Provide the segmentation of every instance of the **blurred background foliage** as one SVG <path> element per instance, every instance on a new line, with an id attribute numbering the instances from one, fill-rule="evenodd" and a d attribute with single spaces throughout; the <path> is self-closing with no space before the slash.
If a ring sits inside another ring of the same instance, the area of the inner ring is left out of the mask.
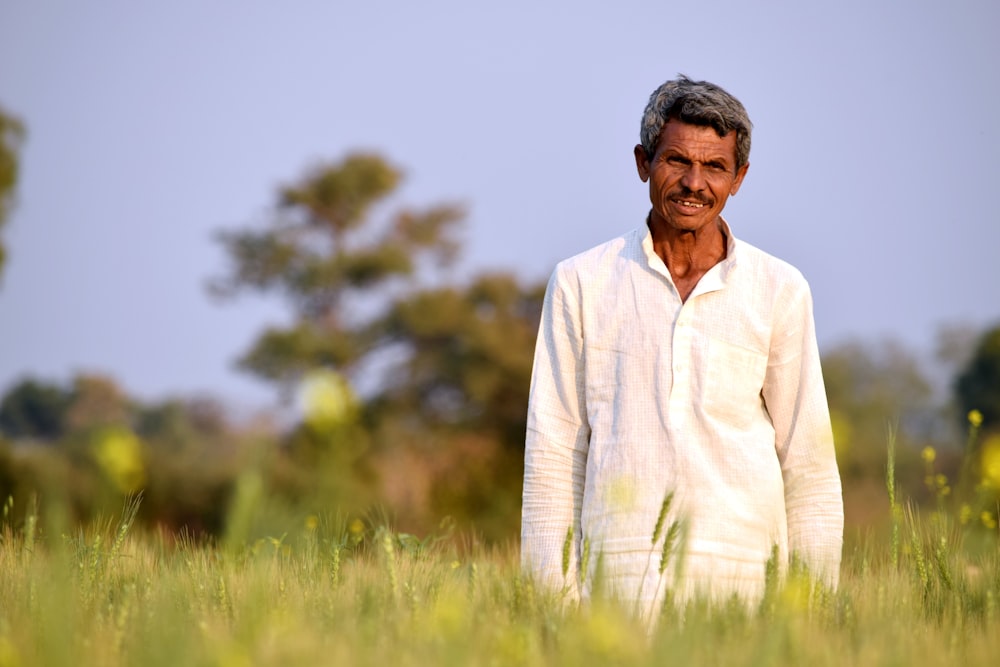
<path id="1" fill-rule="evenodd" d="M 19 156 L 20 148 L 25 136 L 25 129 L 23 123 L 16 117 L 0 106 L 0 233 L 6 223 L 14 203 L 14 197 L 19 174 Z M 6 248 L 0 236 L 0 276 L 2 276 L 6 258 Z"/>
<path id="2" fill-rule="evenodd" d="M 359 153 L 310 169 L 298 182 L 279 191 L 272 217 L 260 225 L 219 232 L 229 263 L 210 283 L 210 294 L 226 302 L 246 293 L 276 293 L 289 305 L 290 322 L 263 330 L 238 362 L 240 368 L 273 385 L 282 404 L 297 406 L 294 419 L 235 420 L 220 401 L 200 396 L 152 402 L 138 401 L 110 377 L 82 373 L 65 385 L 30 376 L 5 389 L 0 400 L 0 494 L 22 510 L 35 501 L 66 503 L 81 522 L 118 511 L 125 495 L 142 491 L 141 520 L 164 532 L 222 539 L 236 530 L 243 539 L 271 533 L 265 517 L 283 508 L 309 514 L 335 512 L 344 517 L 381 514 L 405 531 L 419 534 L 440 529 L 442 518 L 492 543 L 516 538 L 519 523 L 524 430 L 534 344 L 545 284 L 521 282 L 513 273 L 494 272 L 458 278 L 449 270 L 461 252 L 462 206 L 447 203 L 419 210 L 393 206 L 402 172 L 379 155 Z M 1000 436 L 1000 327 L 983 332 L 955 326 L 941 330 L 936 358 L 927 361 L 896 341 L 847 342 L 825 351 L 823 364 L 844 485 L 849 526 L 877 524 L 889 515 L 884 488 L 887 430 L 893 429 L 897 443 L 897 481 L 916 502 L 942 502 L 945 489 L 957 489 L 947 502 L 972 503 L 968 515 L 995 517 L 1000 490 L 1000 449 L 992 445 Z M 20 124 L 1 114 L 0 223 L 13 188 Z M 242 522 L 239 529 L 225 525 L 227 515 Z"/>

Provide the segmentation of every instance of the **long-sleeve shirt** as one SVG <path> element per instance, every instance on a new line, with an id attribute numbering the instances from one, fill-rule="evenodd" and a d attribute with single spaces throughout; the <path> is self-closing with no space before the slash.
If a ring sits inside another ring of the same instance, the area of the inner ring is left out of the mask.
<path id="1" fill-rule="evenodd" d="M 645 226 L 558 264 L 548 284 L 535 354 L 528 413 L 522 519 L 522 564 L 538 581 L 586 598 L 595 577 L 618 597 L 653 607 L 669 587 L 679 599 L 697 594 L 719 599 L 736 594 L 753 601 L 763 593 L 766 564 L 777 547 L 779 569 L 796 552 L 814 575 L 833 587 L 837 584 L 843 537 L 843 503 L 807 282 L 796 268 L 734 238 L 726 223 L 727 256 L 702 277 L 688 299 L 683 302 Z M 667 527 L 676 522 L 680 530 L 662 576 L 660 564 Z M 656 544 L 651 540 L 666 495 L 674 494 Z"/>

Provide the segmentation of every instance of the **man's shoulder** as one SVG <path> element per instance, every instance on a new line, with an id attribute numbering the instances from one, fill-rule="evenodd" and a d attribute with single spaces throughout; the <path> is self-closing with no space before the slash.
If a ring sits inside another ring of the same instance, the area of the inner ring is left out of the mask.
<path id="1" fill-rule="evenodd" d="M 738 240 L 738 265 L 748 265 L 757 277 L 766 276 L 768 281 L 788 284 L 794 286 L 808 289 L 808 283 L 800 270 L 789 262 L 767 252 L 743 240 Z"/>
<path id="2" fill-rule="evenodd" d="M 635 260 L 637 254 L 641 254 L 642 229 L 636 228 L 561 261 L 556 265 L 556 274 L 590 273 L 597 269 L 625 261 Z"/>

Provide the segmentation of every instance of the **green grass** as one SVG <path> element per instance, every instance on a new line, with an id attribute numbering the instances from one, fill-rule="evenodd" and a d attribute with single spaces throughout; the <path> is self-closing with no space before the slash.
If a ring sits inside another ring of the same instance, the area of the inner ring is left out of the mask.
<path id="1" fill-rule="evenodd" d="M 964 528 L 938 511 L 925 517 L 911 509 L 900 512 L 899 545 L 873 533 L 854 538 L 846 551 L 839 591 L 823 591 L 800 572 L 773 586 L 760 607 L 748 611 L 741 603 L 712 608 L 703 602 L 666 610 L 653 630 L 635 618 L 628 604 L 599 599 L 579 608 L 535 588 L 518 570 L 516 547 L 488 549 L 454 537 L 436 541 L 393 532 L 385 526 L 312 517 L 289 517 L 284 534 L 239 545 L 224 541 L 218 547 L 134 529 L 135 503 L 127 503 L 120 518 L 73 531 L 57 515 L 30 516 L 20 526 L 4 525 L 0 540 L 0 667 L 8 665 L 389 665 L 877 665 L 995 665 L 1000 663 L 1000 558 L 996 533 Z"/>

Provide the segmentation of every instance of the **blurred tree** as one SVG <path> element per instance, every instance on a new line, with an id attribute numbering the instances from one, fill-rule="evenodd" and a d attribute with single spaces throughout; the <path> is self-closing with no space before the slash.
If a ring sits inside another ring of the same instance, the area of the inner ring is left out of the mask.
<path id="1" fill-rule="evenodd" d="M 846 343 L 829 350 L 821 359 L 840 465 L 845 476 L 882 476 L 884 469 L 887 427 L 898 425 L 898 437 L 906 444 L 924 438 L 933 431 L 932 421 L 938 417 L 931 404 L 932 390 L 916 356 L 897 341 L 886 341 L 876 344 Z"/>
<path id="2" fill-rule="evenodd" d="M 467 288 L 449 287 L 419 292 L 396 302 L 381 323 L 385 339 L 407 350 L 404 361 L 392 370 L 376 404 L 385 413 L 416 415 L 432 424 L 489 433 L 520 453 L 523 444 L 533 352 L 545 286 L 541 283 L 524 287 L 510 274 L 492 274 L 478 277 Z"/>
<path id="3" fill-rule="evenodd" d="M 401 179 L 398 171 L 377 156 L 360 154 L 313 170 L 298 184 L 281 191 L 278 209 L 268 229 L 225 232 L 220 237 L 232 264 L 228 275 L 210 285 L 213 292 L 226 297 L 248 289 L 279 294 L 290 306 L 295 319 L 286 327 L 266 330 L 239 363 L 245 369 L 287 391 L 297 386 L 303 395 L 304 420 L 288 435 L 280 459 L 294 462 L 276 483 L 301 502 L 314 493 L 343 508 L 373 502 L 376 496 L 394 503 L 414 522 L 431 514 L 480 519 L 491 515 L 490 538 L 507 537 L 517 524 L 527 400 L 534 347 L 545 284 L 523 286 L 509 274 L 482 275 L 461 286 L 438 281 L 432 288 L 423 280 L 432 266 L 447 267 L 460 250 L 454 236 L 463 213 L 451 204 L 378 216 Z M 364 383 L 356 409 L 336 373 Z"/>
<path id="4" fill-rule="evenodd" d="M 378 425 L 377 469 L 384 480 L 382 492 L 400 508 L 400 520 L 411 521 L 419 531 L 435 528 L 421 523 L 421 518 L 448 516 L 463 524 L 470 521 L 482 535 L 497 540 L 516 532 L 519 513 L 527 403 L 534 346 L 545 284 L 523 286 L 510 274 L 489 274 L 474 279 L 469 285 L 445 287 L 417 292 L 395 302 L 380 322 L 382 343 L 398 352 L 398 363 L 390 366 L 381 390 L 369 404 L 369 413 Z"/>
<path id="5" fill-rule="evenodd" d="M 192 426 L 184 402 L 177 400 L 169 400 L 165 402 L 139 407 L 136 421 L 136 433 L 145 440 L 152 441 L 157 441 L 174 448 L 181 448 L 195 438 L 195 430 Z"/>
<path id="6" fill-rule="evenodd" d="M 0 432 L 13 439 L 25 439 L 54 440 L 62 436 L 65 423 L 66 413 L 71 398 L 69 392 L 58 386 L 29 378 L 14 385 L 0 401 Z"/>
<path id="7" fill-rule="evenodd" d="M 135 427 L 137 435 L 153 444 L 165 445 L 172 449 L 180 449 L 193 446 L 204 440 L 215 440 L 226 437 L 229 427 L 223 406 L 216 400 L 205 398 L 173 399 L 147 405 L 140 405 L 136 407 Z"/>
<path id="8" fill-rule="evenodd" d="M 111 378 L 94 374 L 80 374 L 74 380 L 65 417 L 65 427 L 68 433 L 82 434 L 101 427 L 130 425 L 132 417 L 131 401 Z"/>
<path id="9" fill-rule="evenodd" d="M 964 427 L 969 412 L 976 409 L 981 415 L 981 431 L 988 432 L 1000 429 L 1000 325 L 987 331 L 980 337 L 971 358 L 955 380 L 954 389 Z"/>
<path id="10" fill-rule="evenodd" d="M 935 356 L 938 362 L 945 367 L 945 372 L 949 374 L 949 379 L 953 380 L 967 365 L 972 357 L 983 331 L 978 327 L 968 323 L 959 324 L 947 324 L 938 329 L 935 339 Z"/>
<path id="11" fill-rule="evenodd" d="M 247 289 L 278 293 L 292 306 L 294 321 L 290 326 L 266 330 L 240 361 L 241 367 L 266 380 L 273 381 L 286 390 L 312 369 L 326 367 L 349 373 L 373 348 L 365 316 L 372 314 L 372 296 L 386 295 L 399 278 L 414 278 L 421 259 L 434 260 L 444 266 L 454 259 L 458 247 L 453 237 L 454 227 L 464 214 L 454 205 L 434 206 L 424 211 L 400 210 L 380 224 L 372 218 L 373 210 L 397 189 L 402 174 L 376 154 L 351 154 L 340 162 L 316 167 L 298 184 L 281 190 L 277 212 L 268 229 L 225 232 L 219 235 L 233 265 L 228 276 L 211 284 L 212 292 L 225 297 Z"/>
<path id="12" fill-rule="evenodd" d="M 16 118 L 0 107 L 0 232 L 3 228 L 13 205 L 15 189 L 17 184 L 19 172 L 18 163 L 18 155 L 25 132 L 22 123 Z M 6 249 L 0 237 L 0 275 L 2 275 L 6 258 Z"/>

